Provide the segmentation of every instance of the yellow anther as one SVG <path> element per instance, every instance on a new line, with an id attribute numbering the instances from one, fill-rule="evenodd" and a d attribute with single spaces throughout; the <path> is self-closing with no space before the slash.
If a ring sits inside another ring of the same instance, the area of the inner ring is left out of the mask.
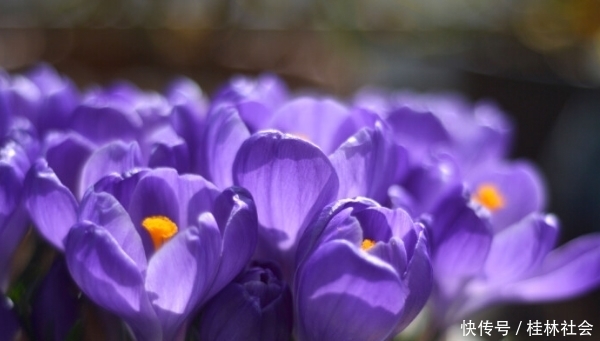
<path id="1" fill-rule="evenodd" d="M 473 199 L 492 212 L 502 208 L 505 206 L 504 198 L 496 186 L 488 183 L 485 183 L 478 186 L 477 190 L 473 196 Z"/>
<path id="2" fill-rule="evenodd" d="M 154 245 L 155 250 L 159 249 L 163 244 L 176 234 L 178 230 L 177 225 L 173 222 L 167 217 L 163 216 L 153 216 L 145 218 L 142 222 L 142 225 L 149 233 Z"/>
<path id="3" fill-rule="evenodd" d="M 361 248 L 362 250 L 367 251 L 373 247 L 374 247 L 376 243 L 373 240 L 369 239 L 365 239 L 362 241 Z"/>

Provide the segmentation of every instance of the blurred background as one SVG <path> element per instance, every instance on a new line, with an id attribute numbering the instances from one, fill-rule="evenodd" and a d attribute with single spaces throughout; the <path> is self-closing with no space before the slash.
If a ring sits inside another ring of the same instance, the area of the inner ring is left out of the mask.
<path id="1" fill-rule="evenodd" d="M 99 83 L 104 85 L 116 79 L 127 79 L 145 89 L 160 91 L 175 76 L 184 75 L 194 79 L 209 94 L 234 74 L 254 75 L 270 70 L 284 77 L 292 89 L 316 88 L 344 99 L 363 86 L 370 85 L 426 91 L 449 91 L 462 93 L 471 100 L 488 99 L 496 101 L 516 122 L 517 132 L 512 157 L 534 159 L 546 176 L 550 194 L 549 210 L 556 213 L 563 223 L 562 243 L 581 234 L 600 230 L 600 16 L 600 2 L 594 0 L 289 0 L 1 0 L 0 5 L 0 66 L 10 72 L 22 72 L 39 61 L 49 62 L 83 88 Z M 482 318 L 512 321 L 511 326 L 527 320 L 586 320 L 595 326 L 592 335 L 600 335 L 600 290 L 575 300 L 552 304 L 510 306 L 483 314 Z"/>

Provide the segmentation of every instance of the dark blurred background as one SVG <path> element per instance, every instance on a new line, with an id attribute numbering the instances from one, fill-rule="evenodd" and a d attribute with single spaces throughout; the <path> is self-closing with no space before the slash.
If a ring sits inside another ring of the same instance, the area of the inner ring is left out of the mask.
<path id="1" fill-rule="evenodd" d="M 493 99 L 515 120 L 517 131 L 512 157 L 533 159 L 545 174 L 550 191 L 549 211 L 556 212 L 563 224 L 562 243 L 582 234 L 600 230 L 600 91 L 600 2 L 595 0 L 502 0 L 490 1 L 468 0 L 240 0 L 1 0 L 0 5 L 0 66 L 10 72 L 22 72 L 39 61 L 49 62 L 84 88 L 94 84 L 106 84 L 116 79 L 128 79 L 142 88 L 159 91 L 175 76 L 182 75 L 195 79 L 208 94 L 234 74 L 254 75 L 270 70 L 284 77 L 293 89 L 316 88 L 344 99 L 366 84 L 420 91 L 450 91 L 463 93 L 472 100 Z M 594 325 L 593 335 L 600 335 L 600 290 L 566 303 L 512 306 L 488 313 L 494 318 L 514 321 L 541 320 L 586 320 Z"/>

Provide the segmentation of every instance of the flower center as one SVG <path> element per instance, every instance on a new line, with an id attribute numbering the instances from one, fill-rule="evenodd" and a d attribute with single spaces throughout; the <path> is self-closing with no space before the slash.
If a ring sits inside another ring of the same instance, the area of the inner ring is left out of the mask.
<path id="1" fill-rule="evenodd" d="M 361 248 L 362 250 L 367 251 L 377 244 L 373 240 L 369 239 L 365 239 L 362 241 Z"/>
<path id="2" fill-rule="evenodd" d="M 155 250 L 159 249 L 163 244 L 176 234 L 178 230 L 177 225 L 173 222 L 166 216 L 151 216 L 146 218 L 142 221 L 142 225 L 149 233 L 154 245 Z"/>
<path id="3" fill-rule="evenodd" d="M 485 183 L 478 186 L 477 190 L 473 196 L 473 199 L 489 210 L 493 212 L 504 207 L 505 203 L 504 198 L 500 192 L 497 187 L 492 184 Z"/>

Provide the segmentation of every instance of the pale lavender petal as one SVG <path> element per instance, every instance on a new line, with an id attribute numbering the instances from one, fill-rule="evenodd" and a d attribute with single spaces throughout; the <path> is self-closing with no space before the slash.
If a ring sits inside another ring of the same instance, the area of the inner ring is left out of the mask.
<path id="1" fill-rule="evenodd" d="M 162 326 L 165 340 L 174 339 L 185 321 L 189 316 L 200 304 L 208 299 L 207 295 L 218 267 L 221 250 L 221 240 L 219 231 L 213 217 L 208 213 L 200 218 L 199 227 L 193 226 L 182 231 L 160 248 L 150 260 L 146 277 L 146 289 L 154 306 Z"/>
<path id="2" fill-rule="evenodd" d="M 209 117 L 205 139 L 204 148 L 204 163 L 207 168 L 206 173 L 217 187 L 223 189 L 233 185 L 232 172 L 232 167 L 237 153 L 241 145 L 250 135 L 250 134 L 244 123 L 240 118 L 236 109 L 232 106 L 221 105 L 220 107 L 212 111 Z"/>
<path id="3" fill-rule="evenodd" d="M 115 141 L 103 146 L 97 150 L 89 157 L 82 170 L 80 184 L 80 198 L 84 194 L 88 187 L 93 185 L 104 176 L 113 173 L 123 173 L 130 170 L 135 167 L 141 166 L 141 158 L 139 146 L 136 142 L 126 143 L 119 141 Z"/>
<path id="4" fill-rule="evenodd" d="M 68 267 L 73 279 L 85 294 L 99 305 L 124 319 L 133 330 L 138 339 L 149 340 L 162 340 L 160 326 L 157 318 L 144 287 L 144 279 L 135 263 L 119 246 L 112 236 L 104 229 L 88 222 L 77 224 L 70 232 L 65 244 L 65 253 Z"/>
<path id="5" fill-rule="evenodd" d="M 275 113 L 270 124 L 271 128 L 277 129 L 297 136 L 312 142 L 319 146 L 327 156 L 334 151 L 347 139 L 356 132 L 357 128 L 354 121 L 350 115 L 350 110 L 340 103 L 332 99 L 317 99 L 309 97 L 303 97 L 288 102 Z"/>
<path id="6" fill-rule="evenodd" d="M 290 271 L 297 241 L 302 232 L 319 211 L 336 197 L 338 186 L 338 178 L 328 158 L 315 146 L 297 138 L 277 132 L 264 132 L 255 134 L 244 142 L 237 156 L 233 166 L 234 184 L 247 188 L 251 192 L 257 207 L 260 230 L 259 247 L 276 261 L 282 262 L 281 266 L 284 272 Z"/>
<path id="7" fill-rule="evenodd" d="M 519 221 L 529 214 L 543 209 L 545 205 L 545 189 L 541 179 L 540 173 L 530 164 L 524 161 L 520 161 L 510 164 L 502 164 L 494 163 L 480 170 L 471 178 L 467 179 L 473 191 L 477 191 L 478 186 L 487 184 L 495 186 L 503 200 L 503 207 L 491 212 L 490 219 L 496 232 L 511 225 Z"/>
<path id="8" fill-rule="evenodd" d="M 506 288 L 504 296 L 510 300 L 530 302 L 565 299 L 582 294 L 600 285 L 600 234 L 595 233 L 577 238 L 549 253 L 542 265 L 540 272 L 536 275 Z"/>
<path id="9" fill-rule="evenodd" d="M 55 173 L 62 183 L 74 193 L 80 193 L 80 177 L 81 171 L 85 163 L 96 147 L 91 141 L 75 132 L 64 133 L 56 132 L 49 133 L 44 141 L 45 157 L 49 166 Z"/>
<path id="10" fill-rule="evenodd" d="M 503 283 L 514 281 L 528 275 L 531 271 L 538 268 L 548 253 L 554 246 L 556 242 L 559 228 L 558 223 L 554 217 L 536 213 L 528 216 L 521 221 L 501 231 L 494 236 L 486 263 L 485 268 L 486 278 L 491 285 L 500 285 Z"/>
<path id="11" fill-rule="evenodd" d="M 366 196 L 380 202 L 385 202 L 388 188 L 393 184 L 398 182 L 407 169 L 407 155 L 404 149 L 388 139 L 380 127 L 373 129 L 363 129 L 351 137 L 329 157 L 339 177 L 340 183 L 337 199 L 348 198 L 359 196 Z"/>
<path id="12" fill-rule="evenodd" d="M 298 315 L 300 338 L 308 340 L 384 340 L 391 337 L 397 322 L 403 310 L 408 290 L 391 267 L 344 241 L 334 241 L 323 245 L 312 254 L 298 272 L 295 297 Z"/>
<path id="13" fill-rule="evenodd" d="M 147 266 L 147 262 L 141 238 L 126 210 L 121 205 L 112 195 L 105 193 L 88 192 L 81 202 L 78 216 L 80 221 L 88 221 L 104 228 L 115 240 L 121 248 L 138 266 L 140 272 L 144 272 Z"/>
<path id="14" fill-rule="evenodd" d="M 55 247 L 60 250 L 64 249 L 64 239 L 72 226 L 77 220 L 77 203 L 73 195 L 70 190 L 63 186 L 52 170 L 43 160 L 39 160 L 30 169 L 25 180 L 25 204 L 31 218 L 40 234 Z"/>

